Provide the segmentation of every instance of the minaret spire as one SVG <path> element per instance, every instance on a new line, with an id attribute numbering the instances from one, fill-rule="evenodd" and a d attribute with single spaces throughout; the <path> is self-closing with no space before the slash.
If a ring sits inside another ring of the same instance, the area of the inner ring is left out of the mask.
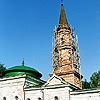
<path id="1" fill-rule="evenodd" d="M 77 38 L 77 36 L 75 40 L 73 29 L 69 26 L 66 16 L 63 4 L 63 0 L 61 0 L 61 8 L 60 15 L 59 24 L 57 29 L 54 29 L 54 38 L 52 52 L 52 63 L 53 71 L 52 73 L 57 75 L 65 80 L 65 81 L 70 83 L 74 85 L 78 88 L 81 88 L 82 87 L 81 82 L 82 75 L 81 74 L 79 70 L 80 70 L 80 58 Z M 51 75 L 52 77 L 52 74 Z"/>
<path id="2" fill-rule="evenodd" d="M 66 26 L 66 28 L 69 28 L 68 22 L 66 16 L 63 3 L 63 0 L 61 0 L 61 9 L 60 13 L 59 26 L 63 27 L 61 26 Z"/>

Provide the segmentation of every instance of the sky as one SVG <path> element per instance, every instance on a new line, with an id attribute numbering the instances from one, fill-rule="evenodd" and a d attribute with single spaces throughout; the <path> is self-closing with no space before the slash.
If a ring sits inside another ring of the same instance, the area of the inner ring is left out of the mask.
<path id="1" fill-rule="evenodd" d="M 51 56 L 52 48 L 52 38 L 54 33 L 53 31 L 55 26 L 59 26 L 58 25 L 60 14 L 61 0 L 0 0 L 0 63 L 4 65 L 7 69 L 14 66 L 19 65 L 23 64 L 22 63 L 23 57 L 24 59 L 26 67 L 27 66 L 33 67 L 34 68 L 40 72 L 41 72 L 43 76 L 42 79 L 47 80 L 48 80 L 50 72 L 51 74 L 52 72 L 52 54 Z M 100 19 L 100 0 L 63 0 L 64 6 L 68 21 L 71 27 L 73 27 L 75 36 L 76 35 L 78 35 L 78 39 L 80 51 L 81 61 L 82 73 L 84 78 L 82 79 L 86 79 L 89 80 L 91 75 L 95 72 L 100 71 Z"/>

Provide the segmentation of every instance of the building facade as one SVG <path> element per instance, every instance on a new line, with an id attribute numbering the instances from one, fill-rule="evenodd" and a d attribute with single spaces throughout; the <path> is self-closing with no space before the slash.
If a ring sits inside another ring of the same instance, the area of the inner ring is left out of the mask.
<path id="1" fill-rule="evenodd" d="M 0 100 L 100 100 L 100 89 L 82 90 L 82 85 L 81 81 L 83 76 L 81 75 L 80 56 L 79 52 L 77 36 L 75 38 L 73 30 L 69 25 L 67 20 L 66 15 L 63 4 L 61 4 L 61 9 L 59 23 L 58 27 L 54 29 L 54 38 L 52 52 L 52 64 L 53 70 L 51 74 L 50 73 L 50 78 L 46 81 L 41 80 L 42 74 L 40 73 L 35 69 L 31 67 L 27 66 L 24 65 L 24 61 L 23 61 L 21 66 L 15 66 L 8 69 L 3 73 L 3 78 L 0 79 Z"/>

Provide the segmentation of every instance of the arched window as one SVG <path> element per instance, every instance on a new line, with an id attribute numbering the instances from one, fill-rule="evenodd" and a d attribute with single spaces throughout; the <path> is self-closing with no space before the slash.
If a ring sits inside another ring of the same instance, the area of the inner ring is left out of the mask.
<path id="1" fill-rule="evenodd" d="M 27 100 L 30 100 L 30 98 L 27 98 Z"/>
<path id="2" fill-rule="evenodd" d="M 38 100 L 41 100 L 40 96 L 39 98 L 38 96 Z"/>
<path id="3" fill-rule="evenodd" d="M 3 100 L 6 100 L 6 97 L 3 97 Z"/>
<path id="4" fill-rule="evenodd" d="M 15 96 L 15 100 L 18 100 L 18 96 Z"/>
<path id="5" fill-rule="evenodd" d="M 54 100 L 58 100 L 58 97 L 56 96 L 55 95 Z"/>

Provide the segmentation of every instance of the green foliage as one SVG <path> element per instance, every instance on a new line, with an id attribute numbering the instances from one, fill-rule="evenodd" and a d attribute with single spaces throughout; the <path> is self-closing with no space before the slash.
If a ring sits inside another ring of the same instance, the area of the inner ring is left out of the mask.
<path id="1" fill-rule="evenodd" d="M 82 81 L 82 88 L 85 89 L 96 88 L 100 88 L 100 71 L 96 72 L 95 72 L 91 75 L 90 80 L 90 82 L 87 82 L 86 78 L 85 81 Z"/>
<path id="2" fill-rule="evenodd" d="M 4 67 L 4 64 L 0 64 L 0 77 L 4 76 L 2 74 L 6 69 L 6 67 Z"/>
<path id="3" fill-rule="evenodd" d="M 86 78 L 85 81 L 82 81 L 82 88 L 85 89 L 96 88 L 100 88 L 100 71 L 96 72 L 94 72 L 90 78 L 90 82 L 87 82 Z"/>
<path id="4" fill-rule="evenodd" d="M 90 78 L 90 80 L 91 88 L 96 88 L 100 87 L 100 71 L 96 72 L 94 72 Z"/>
<path id="5" fill-rule="evenodd" d="M 87 82 L 86 78 L 85 81 L 82 81 L 82 89 L 89 89 L 90 87 L 90 82 Z"/>

